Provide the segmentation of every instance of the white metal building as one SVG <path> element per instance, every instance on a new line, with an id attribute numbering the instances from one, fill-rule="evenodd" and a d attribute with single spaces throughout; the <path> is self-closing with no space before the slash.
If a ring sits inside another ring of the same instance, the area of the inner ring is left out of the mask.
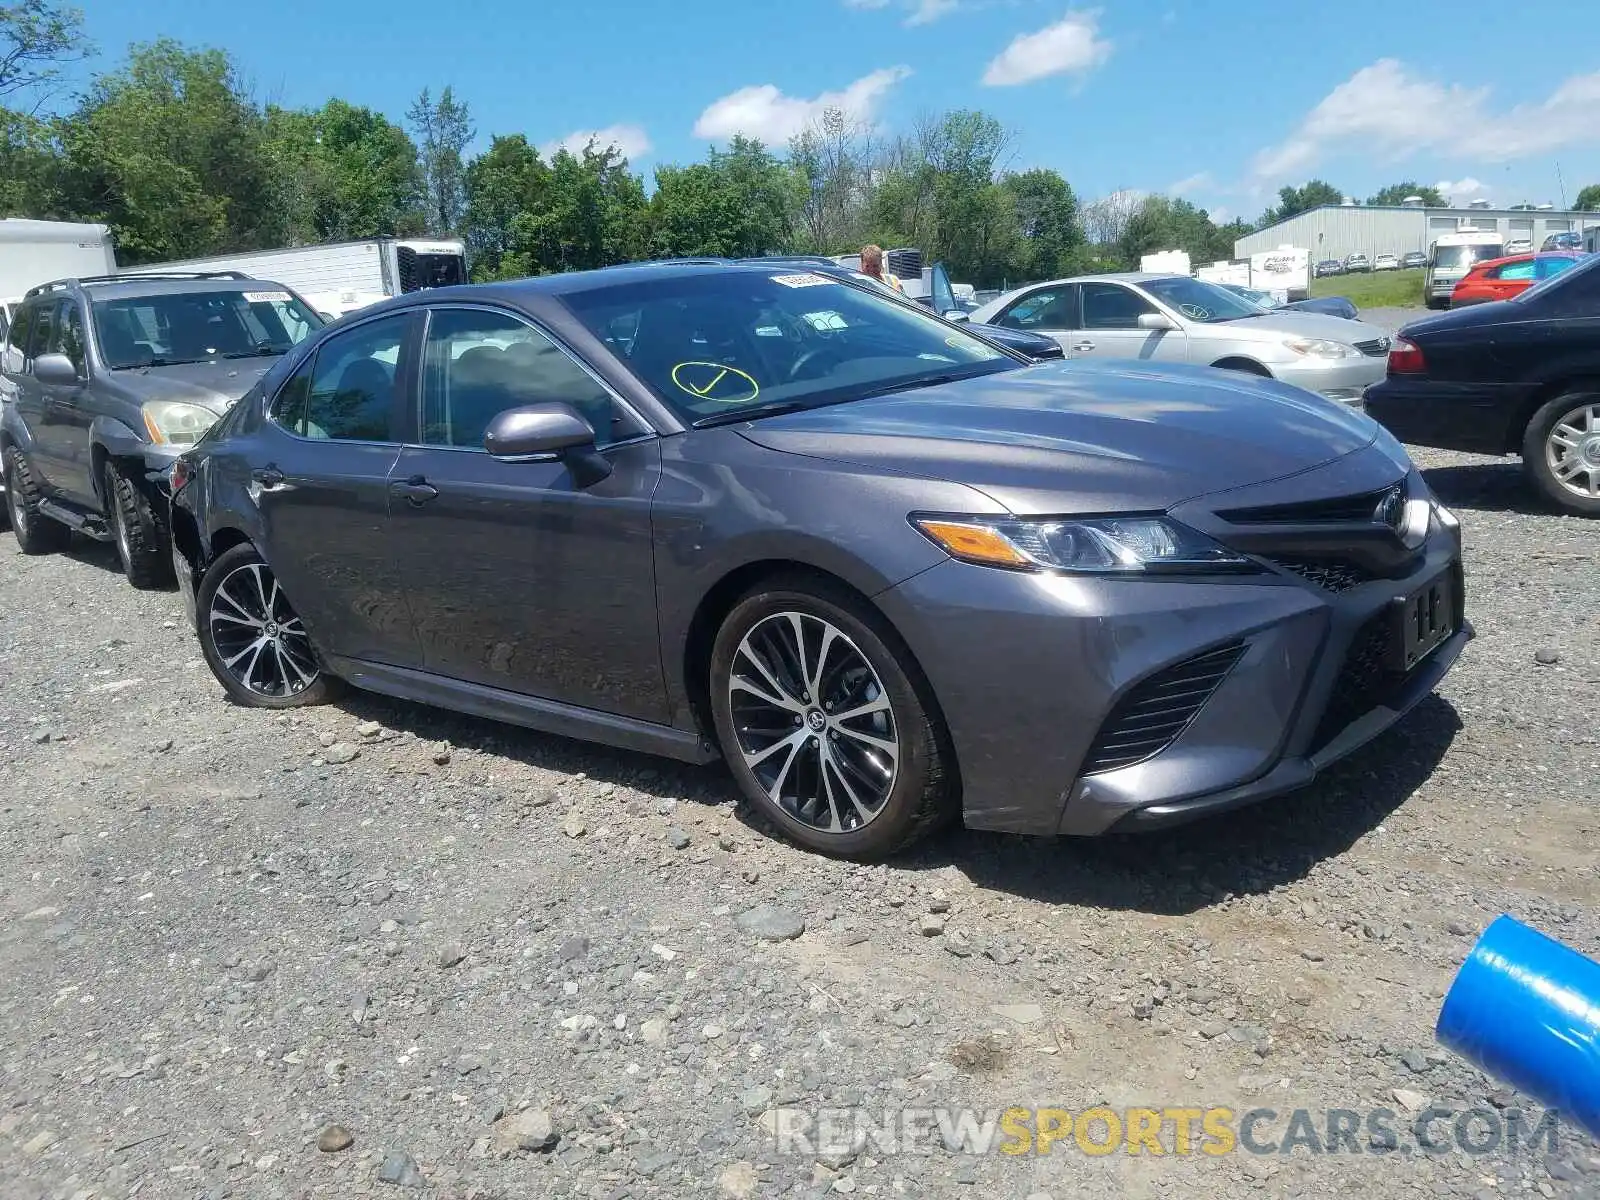
<path id="1" fill-rule="evenodd" d="M 1316 207 L 1236 240 L 1234 254 L 1238 258 L 1288 245 L 1309 249 L 1314 261 L 1364 253 L 1370 258 L 1381 253 L 1401 254 L 1425 250 L 1436 237 L 1466 227 L 1502 233 L 1506 241 L 1529 239 L 1536 251 L 1551 233 L 1600 228 L 1600 212 L 1563 211 L 1545 207 L 1490 208 L 1486 207 L 1429 208 L 1418 206 L 1387 207 L 1348 205 Z"/>

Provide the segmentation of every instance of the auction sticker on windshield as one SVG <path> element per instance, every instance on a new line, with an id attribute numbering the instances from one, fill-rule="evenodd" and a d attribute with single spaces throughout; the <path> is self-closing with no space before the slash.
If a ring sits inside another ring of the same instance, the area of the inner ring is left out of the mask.
<path id="1" fill-rule="evenodd" d="M 290 299 L 289 294 L 283 291 L 270 291 L 266 292 L 248 292 L 242 293 L 248 303 L 285 302 Z"/>
<path id="2" fill-rule="evenodd" d="M 689 361 L 677 364 L 671 371 L 671 379 L 677 387 L 699 399 L 731 404 L 747 402 L 759 396 L 759 385 L 753 377 L 736 367 L 712 362 Z"/>
<path id="3" fill-rule="evenodd" d="M 773 281 L 791 288 L 799 288 L 830 284 L 838 282 L 820 275 L 809 273 L 772 276 Z"/>

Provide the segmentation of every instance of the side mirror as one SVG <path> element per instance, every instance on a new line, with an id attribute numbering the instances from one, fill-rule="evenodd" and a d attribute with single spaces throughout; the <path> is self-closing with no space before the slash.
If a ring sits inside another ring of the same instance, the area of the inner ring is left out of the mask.
<path id="1" fill-rule="evenodd" d="M 970 321 L 969 314 L 965 311 L 957 309 L 948 311 L 942 314 L 946 320 L 959 323 L 966 323 Z"/>
<path id="2" fill-rule="evenodd" d="M 37 357 L 33 364 L 33 374 L 40 383 L 52 385 L 72 385 L 81 381 L 77 369 L 66 355 L 59 353 L 47 353 Z"/>
<path id="3" fill-rule="evenodd" d="M 1138 327 L 1143 330 L 1152 331 L 1169 331 L 1178 329 L 1177 324 L 1167 315 L 1158 312 L 1141 314 L 1138 318 Z"/>
<path id="4" fill-rule="evenodd" d="M 593 447 L 596 440 L 595 429 L 574 409 L 565 403 L 549 402 L 518 407 L 501 412 L 491 420 L 485 432 L 484 449 L 493 456 L 506 459 L 555 456 L 567 451 Z"/>

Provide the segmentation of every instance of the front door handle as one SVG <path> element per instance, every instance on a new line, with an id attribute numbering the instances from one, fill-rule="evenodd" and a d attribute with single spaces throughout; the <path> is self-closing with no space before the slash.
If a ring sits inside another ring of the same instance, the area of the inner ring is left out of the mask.
<path id="1" fill-rule="evenodd" d="M 419 506 L 437 497 L 439 493 L 437 489 L 427 483 L 423 476 L 419 475 L 390 484 L 390 494 L 407 499 L 414 506 Z"/>
<path id="2" fill-rule="evenodd" d="M 252 480 L 267 488 L 273 488 L 282 485 L 286 479 L 285 474 L 274 466 L 267 467 L 251 471 Z"/>
<path id="3" fill-rule="evenodd" d="M 1087 352 L 1095 349 L 1095 342 L 1085 340 L 1077 343 L 1072 346 L 1072 350 L 1076 351 Z"/>

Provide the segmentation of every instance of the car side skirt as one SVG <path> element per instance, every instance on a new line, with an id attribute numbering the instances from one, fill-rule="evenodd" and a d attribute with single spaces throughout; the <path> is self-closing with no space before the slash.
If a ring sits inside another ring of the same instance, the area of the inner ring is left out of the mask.
<path id="1" fill-rule="evenodd" d="M 425 671 L 327 655 L 326 669 L 355 687 L 406 700 L 422 703 L 549 733 L 665 757 L 692 764 L 706 764 L 721 758 L 717 748 L 698 732 L 689 731 L 445 677 Z"/>

